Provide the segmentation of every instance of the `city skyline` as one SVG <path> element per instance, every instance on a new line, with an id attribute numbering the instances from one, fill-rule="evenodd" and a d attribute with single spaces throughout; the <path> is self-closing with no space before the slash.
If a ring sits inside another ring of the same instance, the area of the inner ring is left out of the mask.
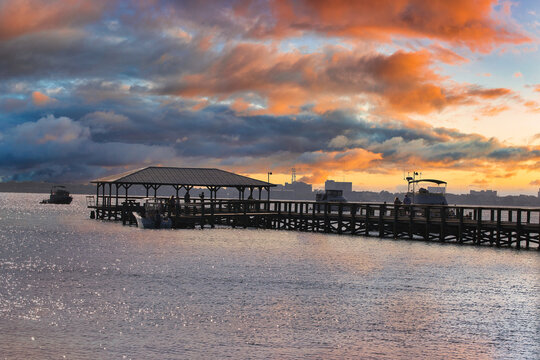
<path id="1" fill-rule="evenodd" d="M 421 170 L 425 177 L 447 180 L 449 192 L 466 193 L 472 190 L 493 189 L 502 194 L 537 194 L 540 187 L 540 64 L 540 4 L 536 1 L 453 1 L 431 2 L 412 0 L 369 2 L 271 1 L 179 2 L 79 1 L 0 1 L 0 181 L 64 181 L 79 182 L 150 165 L 223 168 L 266 181 L 269 171 L 274 184 L 288 181 L 293 166 L 299 180 L 320 186 L 327 179 L 352 182 L 356 189 L 396 191 L 404 186 L 403 172 Z"/>

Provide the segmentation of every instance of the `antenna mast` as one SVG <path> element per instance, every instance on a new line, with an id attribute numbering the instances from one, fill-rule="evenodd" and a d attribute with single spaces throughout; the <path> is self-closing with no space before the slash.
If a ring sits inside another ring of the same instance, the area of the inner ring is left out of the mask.
<path id="1" fill-rule="evenodd" d="M 295 182 L 296 182 L 296 169 L 294 168 L 290 169 L 292 170 L 291 179 L 291 184 Z"/>

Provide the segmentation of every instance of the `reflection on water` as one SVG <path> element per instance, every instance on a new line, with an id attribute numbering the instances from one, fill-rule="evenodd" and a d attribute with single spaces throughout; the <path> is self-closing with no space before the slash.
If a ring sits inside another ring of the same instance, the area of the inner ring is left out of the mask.
<path id="1" fill-rule="evenodd" d="M 200 230 L 143 230 L 88 219 L 83 196 L 75 196 L 73 205 L 36 205 L 43 195 L 0 194 L 0 353 L 7 358 L 202 358 L 406 358 L 538 358 L 540 274 L 539 253 L 531 251 L 469 247 L 355 237 L 267 230 L 210 229 Z"/>

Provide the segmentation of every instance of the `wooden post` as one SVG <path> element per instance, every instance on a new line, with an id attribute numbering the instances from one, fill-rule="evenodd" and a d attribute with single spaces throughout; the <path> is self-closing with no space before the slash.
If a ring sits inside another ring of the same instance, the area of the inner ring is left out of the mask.
<path id="1" fill-rule="evenodd" d="M 475 237 L 476 239 L 476 244 L 478 245 L 482 243 L 482 237 L 483 239 L 482 232 L 482 208 L 478 208 L 476 209 L 477 217 L 477 224 Z"/>
<path id="2" fill-rule="evenodd" d="M 204 228 L 205 218 L 205 200 L 203 199 L 200 200 L 201 206 L 201 219 L 200 226 L 202 230 Z"/>
<path id="3" fill-rule="evenodd" d="M 410 204 L 412 205 L 408 205 L 409 213 L 409 229 L 408 233 L 409 239 L 413 240 L 413 236 L 414 216 L 415 210 L 414 205 Z"/>
<path id="4" fill-rule="evenodd" d="M 96 202 L 95 207 L 96 205 L 96 217 L 95 215 L 96 220 L 99 219 L 99 193 L 100 183 L 97 183 L 96 190 Z"/>
<path id="5" fill-rule="evenodd" d="M 425 214 L 426 222 L 424 238 L 426 241 L 430 240 L 430 235 L 429 237 L 430 231 L 430 227 L 431 223 L 430 216 L 430 206 L 426 206 L 425 209 Z"/>
<path id="6" fill-rule="evenodd" d="M 398 217 L 399 205 L 395 204 L 394 203 L 393 225 L 392 229 L 393 233 L 393 238 L 396 239 L 398 234 L 397 228 L 398 224 Z"/>
<path id="7" fill-rule="evenodd" d="M 327 201 L 324 206 L 324 231 L 325 233 L 329 233 L 330 231 L 330 222 L 329 217 L 330 207 Z"/>
<path id="8" fill-rule="evenodd" d="M 521 244 L 522 226 L 521 221 L 522 213 L 521 209 L 519 209 L 517 210 L 516 229 L 516 248 L 519 249 L 521 248 Z"/>
<path id="9" fill-rule="evenodd" d="M 384 215 L 386 212 L 386 205 L 384 204 L 380 205 L 379 206 L 379 224 L 378 222 L 379 230 L 379 237 L 383 237 L 384 235 Z"/>
<path id="10" fill-rule="evenodd" d="M 501 233 L 502 229 L 501 224 L 501 208 L 497 209 L 496 229 L 496 246 L 499 247 L 501 246 Z"/>
<path id="11" fill-rule="evenodd" d="M 458 215 L 459 219 L 458 230 L 458 241 L 459 243 L 463 243 L 463 235 L 464 217 L 464 210 L 461 206 L 459 209 L 458 207 Z"/>
<path id="12" fill-rule="evenodd" d="M 315 216 L 316 210 L 316 204 L 314 203 L 312 203 L 312 216 L 311 220 L 312 232 L 318 231 L 318 225 L 316 228 L 315 224 L 316 220 L 316 214 Z"/>
<path id="13" fill-rule="evenodd" d="M 338 234 L 342 234 L 342 226 L 343 220 L 342 222 L 343 212 L 343 203 L 340 202 L 338 206 Z"/>
<path id="14" fill-rule="evenodd" d="M 369 204 L 366 205 L 365 222 L 365 235 L 368 236 L 369 236 L 370 218 L 369 220 L 370 206 Z"/>
<path id="15" fill-rule="evenodd" d="M 120 185 L 119 184 L 115 184 L 115 189 L 116 187 L 115 194 L 115 221 L 119 219 L 117 219 L 118 207 L 118 190 Z"/>
<path id="16" fill-rule="evenodd" d="M 440 212 L 441 216 L 441 225 L 440 229 L 439 240 L 442 242 L 444 242 L 446 237 L 446 225 L 447 209 L 445 206 L 441 206 Z"/>
<path id="17" fill-rule="evenodd" d="M 354 235 L 356 234 L 356 220 L 357 204 L 352 204 L 350 209 L 351 213 L 351 217 L 350 224 L 351 234 Z"/>

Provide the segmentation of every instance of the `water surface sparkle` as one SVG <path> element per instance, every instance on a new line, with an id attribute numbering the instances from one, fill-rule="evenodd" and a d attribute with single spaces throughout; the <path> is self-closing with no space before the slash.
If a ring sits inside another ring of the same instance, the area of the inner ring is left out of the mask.
<path id="1" fill-rule="evenodd" d="M 190 230 L 144 230 L 88 219 L 83 196 L 76 196 L 72 205 L 36 205 L 45 195 L 2 193 L 0 198 L 0 353 L 6 358 L 172 358 L 367 358 L 388 359 L 421 357 L 430 358 L 538 358 L 540 327 L 540 260 L 538 252 L 425 243 L 407 241 L 268 230 L 220 229 Z"/>

